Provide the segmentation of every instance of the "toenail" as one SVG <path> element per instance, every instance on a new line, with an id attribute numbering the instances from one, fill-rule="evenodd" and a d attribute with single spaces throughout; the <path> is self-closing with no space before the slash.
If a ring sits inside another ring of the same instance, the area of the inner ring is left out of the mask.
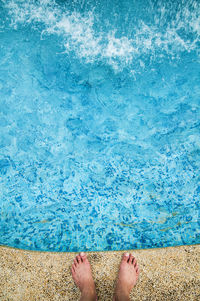
<path id="1" fill-rule="evenodd" d="M 129 253 L 125 253 L 125 256 L 128 257 L 129 255 Z"/>
<path id="2" fill-rule="evenodd" d="M 86 254 L 83 252 L 81 252 L 80 255 L 83 256 Z"/>

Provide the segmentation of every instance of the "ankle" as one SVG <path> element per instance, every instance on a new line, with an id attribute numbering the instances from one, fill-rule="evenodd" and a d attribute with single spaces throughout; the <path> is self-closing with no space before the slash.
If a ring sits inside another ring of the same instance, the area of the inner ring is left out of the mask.
<path id="1" fill-rule="evenodd" d="M 82 290 L 81 294 L 81 298 L 80 301 L 85 301 L 83 300 L 92 301 L 96 301 L 96 290 L 94 289 L 89 289 L 85 288 L 87 289 Z"/>
<path id="2" fill-rule="evenodd" d="M 128 291 L 126 290 L 122 290 L 116 289 L 114 295 L 114 301 L 129 301 L 130 299 L 129 295 L 130 295 Z"/>

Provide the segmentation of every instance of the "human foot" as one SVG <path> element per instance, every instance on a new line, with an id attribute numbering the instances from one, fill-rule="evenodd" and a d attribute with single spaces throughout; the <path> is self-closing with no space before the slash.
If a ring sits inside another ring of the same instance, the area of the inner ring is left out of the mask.
<path id="1" fill-rule="evenodd" d="M 92 275 L 91 267 L 89 262 L 85 253 L 82 252 L 74 258 L 74 262 L 73 262 L 71 270 L 73 279 L 76 285 L 77 285 L 81 292 L 81 301 L 86 301 L 84 300 L 91 301 L 96 300 L 96 291 L 94 281 Z"/>
<path id="2" fill-rule="evenodd" d="M 118 278 L 117 281 L 113 301 L 118 301 L 129 300 L 129 295 L 132 289 L 135 285 L 137 281 L 139 274 L 139 269 L 136 260 L 132 254 L 127 253 L 123 254 L 123 255 L 118 274 Z"/>

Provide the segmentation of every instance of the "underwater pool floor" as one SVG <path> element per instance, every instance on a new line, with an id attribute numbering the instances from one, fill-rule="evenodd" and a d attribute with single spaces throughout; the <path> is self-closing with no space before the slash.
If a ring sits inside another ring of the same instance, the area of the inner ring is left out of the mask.
<path id="1" fill-rule="evenodd" d="M 0 244 L 29 250 L 78 252 L 152 248 L 200 243 L 200 96 L 199 24 L 200 2 L 196 0 L 190 1 L 119 0 L 109 1 L 76 1 L 44 0 L 34 1 L 2 0 L 0 4 L 0 209 Z"/>

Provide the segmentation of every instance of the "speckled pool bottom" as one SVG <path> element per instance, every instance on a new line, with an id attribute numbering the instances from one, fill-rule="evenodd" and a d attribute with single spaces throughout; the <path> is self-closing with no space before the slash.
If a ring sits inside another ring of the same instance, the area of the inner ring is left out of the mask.
<path id="1" fill-rule="evenodd" d="M 70 266 L 76 253 L 58 253 L 27 251 L 3 247 L 0 247 L 0 300 L 3 301 L 69 301 L 77 301 L 81 295 L 73 282 L 70 271 Z M 132 251 L 136 257 L 140 266 L 141 271 L 139 281 L 131 294 L 131 300 L 136 301 L 198 301 L 200 297 L 200 273 L 199 269 L 200 261 L 200 245 L 194 246 L 184 246 L 172 248 L 137 250 Z M 122 252 L 91 252 L 87 254 L 91 263 L 99 301 L 112 301 L 112 296 L 114 287 L 114 283 L 121 258 Z"/>
<path id="2" fill-rule="evenodd" d="M 97 251 L 152 248 L 200 243 L 200 204 L 199 200 L 200 190 L 200 93 L 199 26 L 200 0 L 102 0 L 72 1 L 50 0 L 2 0 L 0 4 L 0 220 L 0 244 L 24 249 L 48 251 Z"/>

